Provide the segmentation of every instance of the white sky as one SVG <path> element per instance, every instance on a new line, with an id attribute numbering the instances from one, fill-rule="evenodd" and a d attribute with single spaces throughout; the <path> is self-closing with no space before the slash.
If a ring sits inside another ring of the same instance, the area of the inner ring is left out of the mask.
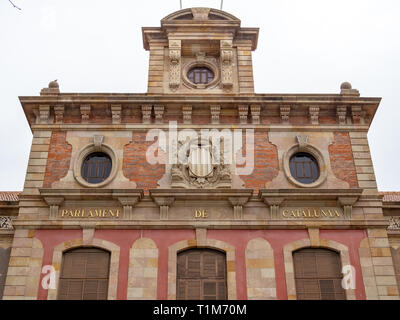
<path id="1" fill-rule="evenodd" d="M 119 92 L 144 93 L 147 89 L 148 53 L 142 47 L 141 26 L 159 26 L 163 17 L 179 9 L 179 0 L 12 0 L 22 11 L 13 8 L 8 0 L 0 0 L 0 190 L 22 190 L 25 176 L 32 136 L 17 96 L 39 95 L 40 89 L 47 86 L 50 80 L 58 79 L 62 92 Z M 347 80 L 365 97 L 384 97 L 369 132 L 369 139 L 379 191 L 400 191 L 400 132 L 398 124 L 400 117 L 400 108 L 396 101 L 396 92 L 400 92 L 400 0 L 224 0 L 224 10 L 240 18 L 244 27 L 261 27 L 258 48 L 253 57 L 256 93 L 339 93 L 340 84 Z M 198 6 L 219 8 L 220 0 L 182 0 L 184 8 Z"/>

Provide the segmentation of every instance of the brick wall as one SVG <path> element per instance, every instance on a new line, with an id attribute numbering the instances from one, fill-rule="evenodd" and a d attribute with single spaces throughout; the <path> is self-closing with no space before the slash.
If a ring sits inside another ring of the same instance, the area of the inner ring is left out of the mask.
<path id="1" fill-rule="evenodd" d="M 349 133 L 335 132 L 334 135 L 334 143 L 331 145 L 329 147 L 330 160 L 332 169 L 336 177 L 349 183 L 350 188 L 358 188 L 358 185 L 356 169 L 354 163 L 351 143 Z"/>
<path id="2" fill-rule="evenodd" d="M 123 160 L 123 174 L 131 181 L 136 182 L 137 188 L 146 190 L 157 187 L 157 181 L 161 179 L 165 172 L 165 164 L 150 165 L 146 159 L 146 152 L 149 146 L 153 145 L 155 141 L 146 141 L 146 132 L 134 132 L 132 136 L 132 141 L 125 146 Z"/>
<path id="3" fill-rule="evenodd" d="M 265 188 L 265 183 L 274 179 L 278 175 L 279 171 L 278 153 L 276 146 L 270 143 L 268 139 L 268 133 L 264 132 L 254 132 L 254 169 L 251 175 L 244 175 L 240 176 L 245 184 L 245 188 L 254 188 L 254 194 L 258 194 L 257 193 L 259 189 Z M 243 150 L 243 157 L 245 157 L 246 144 L 245 137 L 243 137 L 243 149 L 239 151 L 240 153 Z"/>
<path id="4" fill-rule="evenodd" d="M 51 187 L 52 183 L 59 180 L 65 176 L 68 172 L 70 165 L 72 146 L 66 142 L 66 132 L 53 132 L 51 136 L 45 175 L 43 186 L 47 188 Z"/>

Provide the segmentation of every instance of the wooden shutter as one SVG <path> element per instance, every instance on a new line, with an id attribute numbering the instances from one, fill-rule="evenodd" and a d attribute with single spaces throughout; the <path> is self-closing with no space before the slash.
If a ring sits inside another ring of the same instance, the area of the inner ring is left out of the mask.
<path id="1" fill-rule="evenodd" d="M 58 298 L 61 300 L 103 300 L 107 299 L 110 259 L 110 253 L 101 249 L 93 248 L 80 248 L 64 253 L 60 279 L 59 284 L 59 289 Z"/>
<path id="2" fill-rule="evenodd" d="M 188 300 L 226 300 L 226 257 L 224 253 L 218 251 L 206 249 L 191 249 L 178 254 L 177 263 L 177 299 Z"/>
<path id="3" fill-rule="evenodd" d="M 11 250 L 11 248 L 6 249 L 0 248 L 0 300 L 1 300 L 3 296 L 4 288 L 5 283 L 8 269 L 10 256 Z"/>
<path id="4" fill-rule="evenodd" d="M 399 292 L 400 290 L 400 248 L 394 249 L 396 248 L 391 247 L 391 252 L 393 260 L 394 268 L 398 286 Z"/>
<path id="5" fill-rule="evenodd" d="M 344 290 L 341 285 L 342 276 L 341 271 L 341 264 L 339 254 L 333 251 L 325 249 L 304 249 L 294 252 L 293 256 L 297 297 L 300 300 L 341 300 L 345 299 L 345 295 Z"/>

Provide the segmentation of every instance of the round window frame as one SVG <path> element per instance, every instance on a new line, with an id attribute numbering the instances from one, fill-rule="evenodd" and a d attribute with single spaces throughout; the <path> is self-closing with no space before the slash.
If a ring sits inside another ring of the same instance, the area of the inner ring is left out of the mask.
<path id="1" fill-rule="evenodd" d="M 298 144 L 293 146 L 284 154 L 283 159 L 283 167 L 285 175 L 289 182 L 298 187 L 307 188 L 315 188 L 319 186 L 326 181 L 327 177 L 327 166 L 323 154 L 316 148 L 310 145 L 308 145 L 301 147 Z M 317 162 L 319 169 L 319 176 L 317 180 L 310 184 L 302 183 L 295 179 L 292 175 L 290 169 L 290 160 L 296 153 L 304 153 L 309 154 L 314 157 Z"/>
<path id="2" fill-rule="evenodd" d="M 100 146 L 95 146 L 94 144 L 90 144 L 83 148 L 79 153 L 75 162 L 74 167 L 73 174 L 74 172 L 74 177 L 79 184 L 85 187 L 94 188 L 98 188 L 103 187 L 111 182 L 115 178 L 118 171 L 118 164 L 115 152 L 110 146 L 103 144 Z M 82 176 L 82 169 L 83 163 L 88 156 L 93 153 L 98 153 L 96 152 L 101 152 L 107 154 L 111 159 L 111 171 L 109 175 L 103 182 L 97 183 L 90 183 L 85 180 Z"/>
<path id="3" fill-rule="evenodd" d="M 192 88 L 197 89 L 206 89 L 214 86 L 218 84 L 219 82 L 220 77 L 220 73 L 216 65 L 213 64 L 207 61 L 196 61 L 186 64 L 182 70 L 182 77 L 184 84 Z M 197 67 L 204 67 L 210 69 L 214 74 L 214 79 L 208 83 L 206 84 L 196 84 L 190 81 L 188 77 L 188 75 L 189 71 Z"/>

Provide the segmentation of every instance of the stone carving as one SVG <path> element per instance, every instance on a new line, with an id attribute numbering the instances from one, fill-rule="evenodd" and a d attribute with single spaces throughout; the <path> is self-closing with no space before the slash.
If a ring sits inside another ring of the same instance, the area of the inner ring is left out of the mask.
<path id="1" fill-rule="evenodd" d="M 392 217 L 394 216 L 390 217 L 389 221 L 390 225 L 389 224 L 388 230 L 400 230 L 400 217 Z"/>
<path id="2" fill-rule="evenodd" d="M 49 120 L 50 112 L 50 106 L 48 105 L 40 105 L 39 108 L 39 124 L 47 124 Z"/>
<path id="3" fill-rule="evenodd" d="M 93 138 L 93 143 L 96 148 L 101 149 L 101 147 L 104 141 L 104 136 L 102 135 L 94 135 Z"/>
<path id="4" fill-rule="evenodd" d="M 150 124 L 151 122 L 151 117 L 152 105 L 143 105 L 141 106 L 142 114 L 142 122 L 145 124 Z"/>
<path id="5" fill-rule="evenodd" d="M 208 20 L 208 16 L 211 9 L 209 8 L 203 8 L 199 7 L 201 8 L 191 8 L 191 11 L 193 15 L 193 19 L 196 20 Z"/>
<path id="6" fill-rule="evenodd" d="M 55 118 L 55 122 L 56 124 L 63 123 L 64 110 L 64 106 L 60 105 L 56 105 L 54 108 Z"/>
<path id="7" fill-rule="evenodd" d="M 156 105 L 154 106 L 155 118 L 155 123 L 159 124 L 163 123 L 164 107 L 163 105 Z"/>
<path id="8" fill-rule="evenodd" d="M 361 106 L 352 106 L 351 108 L 352 114 L 353 124 L 362 124 L 364 123 L 364 119 L 365 111 L 364 113 Z"/>
<path id="9" fill-rule="evenodd" d="M 174 188 L 218 188 L 231 188 L 231 182 L 232 180 L 230 166 L 224 163 L 223 158 L 224 155 L 223 150 L 220 150 L 219 157 L 217 148 L 213 147 L 210 142 L 203 141 L 200 146 L 197 141 L 191 141 L 185 149 L 182 142 L 179 142 L 179 149 L 181 154 L 184 154 L 185 160 L 171 166 L 171 187 Z M 220 163 L 214 163 L 213 159 L 220 159 Z"/>
<path id="10" fill-rule="evenodd" d="M 83 123 L 87 123 L 89 122 L 89 118 L 91 109 L 91 107 L 88 103 L 88 105 L 82 105 L 80 106 L 81 116 L 81 122 Z"/>
<path id="11" fill-rule="evenodd" d="M 247 124 L 248 118 L 248 109 L 249 109 L 248 105 L 239 105 L 238 108 L 239 116 L 239 120 L 240 124 Z"/>
<path id="12" fill-rule="evenodd" d="M 214 124 L 219 124 L 220 108 L 220 106 L 218 105 L 210 105 L 211 117 L 211 123 Z"/>
<path id="13" fill-rule="evenodd" d="M 13 229 L 12 220 L 12 218 L 8 216 L 0 216 L 0 229 Z"/>
<path id="14" fill-rule="evenodd" d="M 345 125 L 346 123 L 347 107 L 345 106 L 338 106 L 337 109 L 337 116 L 339 125 Z"/>
<path id="15" fill-rule="evenodd" d="M 186 124 L 191 124 L 192 122 L 192 106 L 190 105 L 186 105 L 182 107 L 183 119 L 183 123 Z"/>
<path id="16" fill-rule="evenodd" d="M 289 118 L 291 107 L 286 105 L 287 106 L 281 106 L 280 109 L 281 123 L 286 124 L 290 123 L 289 122 Z"/>
<path id="17" fill-rule="evenodd" d="M 120 105 L 111 105 L 112 121 L 113 124 L 117 124 L 121 123 L 121 114 L 122 106 Z"/>
<path id="18" fill-rule="evenodd" d="M 306 135 L 297 135 L 296 138 L 297 138 L 298 146 L 299 151 L 302 151 L 306 149 L 308 145 L 308 136 Z"/>
<path id="19" fill-rule="evenodd" d="M 233 57 L 232 40 L 221 40 L 220 44 L 221 48 L 221 79 L 222 87 L 225 88 L 231 88 L 233 85 L 233 71 L 232 67 Z"/>
<path id="20" fill-rule="evenodd" d="M 261 107 L 258 105 L 251 105 L 250 107 L 252 119 L 252 123 L 255 124 L 260 124 L 260 115 Z"/>
<path id="21" fill-rule="evenodd" d="M 178 89 L 180 85 L 181 71 L 181 40 L 170 40 L 169 43 L 169 85 L 171 89 L 172 90 L 176 90 Z"/>
<path id="22" fill-rule="evenodd" d="M 320 124 L 319 123 L 319 113 L 320 109 L 319 107 L 311 106 L 309 108 L 309 114 L 311 122 L 311 124 L 316 125 Z"/>

